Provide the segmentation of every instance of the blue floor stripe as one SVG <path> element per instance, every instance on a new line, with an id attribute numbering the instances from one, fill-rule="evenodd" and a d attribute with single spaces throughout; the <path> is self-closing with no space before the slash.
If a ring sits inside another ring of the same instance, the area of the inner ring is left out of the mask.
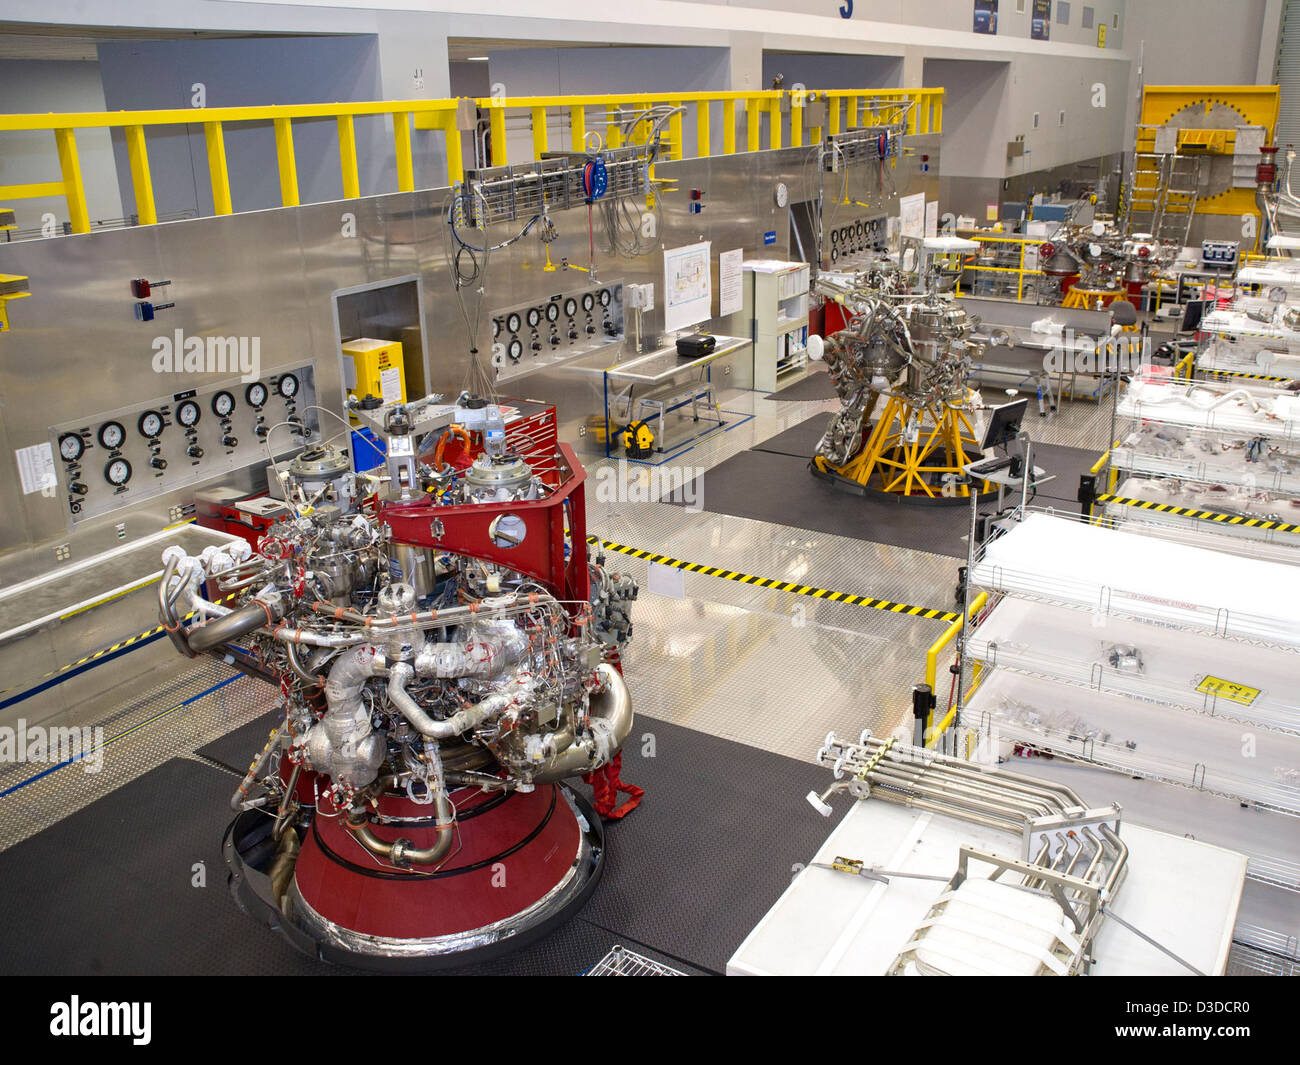
<path id="1" fill-rule="evenodd" d="M 244 674 L 235 674 L 201 692 L 194 695 L 137 725 L 103 741 L 101 749 L 128 734 L 171 713 L 188 706 L 212 694 L 239 679 Z M 85 753 L 52 766 L 0 792 L 1 799 L 49 775 L 57 770 L 73 764 L 85 758 Z"/>

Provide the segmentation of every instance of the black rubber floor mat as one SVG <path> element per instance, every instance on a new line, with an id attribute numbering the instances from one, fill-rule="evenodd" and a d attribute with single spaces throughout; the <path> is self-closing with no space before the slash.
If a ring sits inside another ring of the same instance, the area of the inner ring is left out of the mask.
<path id="1" fill-rule="evenodd" d="M 809 418 L 767 440 L 755 445 L 751 450 L 782 454 L 810 459 L 834 414 L 830 412 L 816 414 Z"/>
<path id="2" fill-rule="evenodd" d="M 808 467 L 809 458 L 749 449 L 704 472 L 702 485 L 693 485 L 663 500 L 667 505 L 683 505 L 684 500 L 694 498 L 703 510 L 960 558 L 967 557 L 965 541 L 970 521 L 969 506 L 963 503 L 934 504 L 901 502 L 862 496 L 839 488 L 813 476 Z"/>
<path id="3" fill-rule="evenodd" d="M 201 756 L 233 770 L 242 776 L 269 739 L 271 731 L 279 725 L 283 715 L 278 709 L 267 713 L 211 742 L 195 752 Z M 265 685 L 266 699 L 279 701 L 278 690 Z"/>
<path id="4" fill-rule="evenodd" d="M 606 825 L 610 861 L 604 880 L 582 913 L 584 919 L 719 973 L 735 950 L 790 883 L 795 864 L 809 861 L 833 825 L 816 814 L 803 798 L 811 790 L 824 788 L 829 779 L 826 769 L 647 717 L 639 717 L 624 748 L 622 777 L 647 790 L 641 805 L 624 820 Z"/>
<path id="5" fill-rule="evenodd" d="M 281 936 L 240 911 L 227 889 L 221 842 L 230 814 L 231 777 L 219 770 L 190 760 L 174 759 L 0 854 L 0 973 L 11 975 L 322 975 L 351 971 L 319 962 L 293 949 Z M 594 967 L 616 944 L 687 972 L 702 970 L 682 963 L 669 943 L 664 951 L 638 942 L 631 932 L 618 933 L 585 918 L 589 909 L 535 944 L 486 964 L 448 970 L 449 975 L 578 975 Z M 628 854 L 621 861 L 622 876 L 663 885 L 670 878 L 692 874 L 690 868 L 649 866 L 652 855 Z M 687 762 L 702 755 L 679 745 L 677 757 Z M 753 856 L 733 852 L 726 861 L 732 866 Z M 201 867 L 207 886 L 192 883 Z M 608 869 L 596 897 L 611 883 Z"/>
<path id="6" fill-rule="evenodd" d="M 1077 499 L 1080 477 L 1087 472 L 1100 456 L 1098 452 L 1069 446 L 1034 442 L 1032 446 L 1032 459 L 1035 465 L 1045 470 L 1048 475 L 1054 475 L 1055 479 L 1040 486 L 1036 501 L 1041 505 L 1076 504 L 1072 509 L 1078 511 Z"/>
<path id="7" fill-rule="evenodd" d="M 833 381 L 825 370 L 817 370 L 809 373 L 798 381 L 772 393 L 767 394 L 764 398 L 780 401 L 800 401 L 834 399 L 837 395 Z"/>
<path id="8" fill-rule="evenodd" d="M 317 975 L 343 971 L 303 956 L 276 934 L 239 910 L 228 892 L 220 842 L 229 819 L 230 774 L 191 760 L 173 759 L 0 855 L 0 972 L 8 974 L 144 974 Z M 729 957 L 788 884 L 793 864 L 808 860 L 830 829 L 801 799 L 826 781 L 823 769 L 643 716 L 639 719 L 624 756 L 624 778 L 647 789 L 641 808 L 607 828 L 608 867 L 592 899 L 576 919 L 518 953 L 455 974 L 580 974 L 598 963 L 616 943 L 680 970 L 722 972 Z M 200 868 L 207 886 L 192 886 Z"/>

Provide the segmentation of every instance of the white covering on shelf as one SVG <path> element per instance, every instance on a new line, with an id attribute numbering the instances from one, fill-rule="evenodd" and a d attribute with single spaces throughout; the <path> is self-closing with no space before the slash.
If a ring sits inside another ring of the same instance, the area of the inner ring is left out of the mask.
<path id="1" fill-rule="evenodd" d="M 1045 514 L 1031 513 L 1007 533 L 990 542 L 971 574 L 972 585 L 1123 615 L 1154 619 L 1201 631 L 1300 647 L 1300 567 L 1233 556 Z"/>

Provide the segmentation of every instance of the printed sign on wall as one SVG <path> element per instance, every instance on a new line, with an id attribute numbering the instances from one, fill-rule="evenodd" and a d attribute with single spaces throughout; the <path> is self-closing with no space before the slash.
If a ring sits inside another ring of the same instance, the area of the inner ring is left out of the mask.
<path id="1" fill-rule="evenodd" d="M 1037 40 L 1050 40 L 1051 9 L 1051 0 L 1033 0 L 1032 8 L 1031 37 Z"/>
<path id="2" fill-rule="evenodd" d="M 974 0 L 974 32 L 984 34 L 997 34 L 997 28 L 998 0 Z"/>

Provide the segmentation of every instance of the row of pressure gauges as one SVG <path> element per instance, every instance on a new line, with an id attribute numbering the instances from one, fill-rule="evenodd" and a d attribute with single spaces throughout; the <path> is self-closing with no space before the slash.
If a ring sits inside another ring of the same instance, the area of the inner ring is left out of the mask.
<path id="1" fill-rule="evenodd" d="M 558 349 L 566 340 L 570 346 L 584 337 L 591 337 L 601 330 L 608 336 L 616 335 L 617 330 L 611 318 L 610 309 L 615 297 L 612 289 L 608 287 L 572 295 L 557 294 L 546 303 L 500 314 L 493 319 L 493 340 L 502 346 L 505 357 L 517 363 L 525 353 L 524 330 L 529 330 L 528 347 L 534 355 L 544 350 L 543 332 L 552 349 Z M 599 328 L 595 320 L 598 313 L 603 320 Z"/>
<path id="2" fill-rule="evenodd" d="M 73 522 L 88 520 L 147 498 L 162 496 L 222 473 L 266 463 L 269 452 L 278 455 L 297 448 L 313 434 L 303 419 L 315 404 L 314 371 L 308 362 L 249 381 L 230 380 L 221 384 L 140 399 L 129 406 L 104 411 L 96 418 L 50 426 L 50 436 Z"/>
<path id="3" fill-rule="evenodd" d="M 110 455 L 103 469 L 104 480 L 116 490 L 124 489 L 135 472 L 130 461 L 121 454 L 128 438 L 128 429 L 121 420 L 107 420 L 100 425 L 92 438 Z M 135 418 L 135 428 L 146 444 L 150 469 L 159 477 L 167 469 L 168 461 L 162 454 L 161 437 L 171 424 L 166 407 L 145 410 Z M 74 514 L 80 510 L 75 497 L 85 496 L 89 489 L 81 477 L 81 461 L 87 447 L 88 432 L 64 432 L 58 438 L 59 455 L 68 468 L 68 482 Z M 204 414 L 200 401 L 192 396 L 179 398 L 170 415 L 185 434 L 185 455 L 196 466 L 205 451 L 198 441 L 198 426 Z M 233 432 L 232 418 L 238 405 L 235 396 L 230 390 L 221 390 L 212 395 L 208 405 L 220 424 L 219 442 L 229 452 L 238 446 L 238 439 Z M 262 409 L 273 395 L 267 384 L 256 380 L 244 389 L 244 401 L 258 414 L 253 430 L 260 439 L 268 433 Z M 275 394 L 286 401 L 287 421 L 302 435 L 301 423 L 297 416 L 294 401 L 299 393 L 300 383 L 296 375 L 287 372 L 274 381 Z"/>
<path id="4" fill-rule="evenodd" d="M 831 243 L 830 256 L 833 263 L 841 258 L 878 249 L 885 236 L 885 219 L 883 218 L 861 219 L 845 225 L 831 228 L 829 232 Z"/>

